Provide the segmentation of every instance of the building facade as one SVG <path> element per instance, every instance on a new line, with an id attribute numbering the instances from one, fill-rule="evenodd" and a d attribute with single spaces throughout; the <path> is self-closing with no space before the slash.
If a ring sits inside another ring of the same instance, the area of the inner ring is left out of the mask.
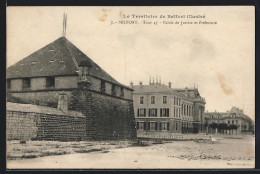
<path id="1" fill-rule="evenodd" d="M 189 88 L 181 89 L 175 89 L 171 88 L 171 82 L 168 86 L 160 83 L 151 83 L 148 85 L 143 85 L 141 82 L 139 85 L 133 86 L 134 92 L 133 98 L 134 102 L 136 126 L 137 126 L 138 133 L 155 132 L 183 133 L 195 133 L 204 132 L 205 128 L 204 112 L 205 104 L 205 99 L 201 98 L 198 89 L 187 89 Z"/>
<path id="2" fill-rule="evenodd" d="M 209 133 L 213 133 L 220 132 L 220 128 L 218 128 L 220 124 L 226 124 L 227 126 L 226 125 L 227 128 L 222 131 L 222 133 L 227 134 L 237 134 L 250 133 L 254 132 L 254 121 L 242 112 L 244 111 L 236 107 L 233 107 L 229 110 L 231 111 L 223 112 L 205 112 L 205 118 L 206 126 L 208 130 Z M 232 129 L 228 129 L 228 125 L 230 127 L 231 125 L 235 125 L 236 126 Z M 215 123 L 217 125 L 213 128 L 215 129 L 211 128 L 211 125 Z"/>
<path id="3" fill-rule="evenodd" d="M 53 107 L 57 108 L 60 94 L 64 95 L 68 105 L 63 109 L 79 111 L 86 116 L 86 137 L 90 139 L 125 138 L 130 138 L 136 136 L 133 105 L 133 89 L 121 84 L 108 74 L 87 56 L 77 48 L 68 40 L 63 36 L 13 65 L 7 68 L 7 101 L 12 102 Z"/>

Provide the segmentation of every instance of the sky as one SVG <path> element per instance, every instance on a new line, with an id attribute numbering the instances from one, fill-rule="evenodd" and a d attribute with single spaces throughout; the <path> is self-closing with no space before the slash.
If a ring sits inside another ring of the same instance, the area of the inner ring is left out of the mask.
<path id="1" fill-rule="evenodd" d="M 161 77 L 162 83 L 167 84 L 171 80 L 173 88 L 181 88 L 198 86 L 199 92 L 206 100 L 206 111 L 215 111 L 223 112 L 230 110 L 232 106 L 238 107 L 254 120 L 255 114 L 255 51 L 254 6 L 220 7 L 155 7 L 151 6 L 145 7 L 108 7 L 7 7 L 7 67 L 8 67 L 62 36 L 63 22 L 63 12 L 67 13 L 67 21 L 66 38 L 70 41 L 107 72 L 122 84 L 129 85 L 131 80 L 136 86 L 141 81 L 145 84 L 149 84 L 149 77 Z M 137 24 L 118 24 L 122 21 L 137 21 Z M 187 18 L 187 15 L 197 16 L 197 14 L 206 18 Z M 185 18 L 167 18 L 175 15 L 181 16 L 185 15 Z M 142 18 L 146 15 L 158 16 L 156 18 Z M 200 24 L 205 21 L 218 23 L 216 24 Z M 133 15 L 143 15 L 139 18 L 133 18 Z M 173 24 L 166 24 L 162 21 L 173 22 Z M 180 25 L 182 21 L 188 23 Z"/>

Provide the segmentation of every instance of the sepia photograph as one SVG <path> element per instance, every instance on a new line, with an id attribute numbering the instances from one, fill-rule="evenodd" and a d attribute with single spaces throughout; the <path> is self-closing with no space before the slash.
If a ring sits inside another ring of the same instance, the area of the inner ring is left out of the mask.
<path id="1" fill-rule="evenodd" d="M 255 169 L 255 6 L 29 6 L 8 6 L 6 10 L 6 46 L 7 52 L 6 69 L 6 169 L 228 169 Z"/>

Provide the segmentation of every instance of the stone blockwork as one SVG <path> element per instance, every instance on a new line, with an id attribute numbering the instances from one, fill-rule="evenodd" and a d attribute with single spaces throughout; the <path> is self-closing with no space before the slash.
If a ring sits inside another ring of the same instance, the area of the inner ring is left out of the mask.
<path id="1" fill-rule="evenodd" d="M 96 92 L 80 89 L 82 90 L 74 90 L 72 93 L 72 98 L 71 103 L 69 108 L 78 111 L 82 112 L 86 117 L 86 135 L 88 139 L 113 139 L 132 138 L 136 137 L 136 132 L 135 127 L 134 116 L 133 101 L 129 100 L 118 98 L 108 95 L 104 95 Z"/>
<path id="2" fill-rule="evenodd" d="M 86 122 L 85 117 L 75 117 L 67 115 L 58 115 L 39 113 L 29 112 L 11 111 L 7 111 L 7 140 L 15 140 L 13 139 L 21 140 L 28 140 L 32 139 L 43 140 L 57 140 L 61 141 L 78 140 L 84 140 L 85 138 L 86 126 Z"/>

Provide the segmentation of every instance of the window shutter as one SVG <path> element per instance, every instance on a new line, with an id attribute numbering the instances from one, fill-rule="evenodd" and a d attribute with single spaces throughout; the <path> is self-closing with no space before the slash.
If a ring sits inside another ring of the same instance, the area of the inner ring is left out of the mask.
<path id="1" fill-rule="evenodd" d="M 169 122 L 167 122 L 167 130 L 169 130 Z"/>
<path id="2" fill-rule="evenodd" d="M 139 122 L 137 122 L 137 129 L 139 129 Z"/>
<path id="3" fill-rule="evenodd" d="M 157 122 L 155 122 L 155 130 L 157 130 Z"/>
<path id="4" fill-rule="evenodd" d="M 146 122 L 144 122 L 144 130 L 146 130 Z"/>
<path id="5" fill-rule="evenodd" d="M 146 109 L 144 109 L 144 118 L 146 115 Z"/>
<path id="6" fill-rule="evenodd" d="M 139 118 L 139 108 L 137 111 L 137 115 Z"/>
<path id="7" fill-rule="evenodd" d="M 162 107 L 160 110 L 160 117 L 162 117 Z"/>
<path id="8" fill-rule="evenodd" d="M 159 130 L 161 130 L 162 124 L 161 126 L 162 123 L 160 121 L 159 126 Z"/>
<path id="9" fill-rule="evenodd" d="M 155 115 L 157 118 L 157 109 L 155 109 Z"/>
<path id="10" fill-rule="evenodd" d="M 169 109 L 167 109 L 167 117 L 169 117 Z"/>

